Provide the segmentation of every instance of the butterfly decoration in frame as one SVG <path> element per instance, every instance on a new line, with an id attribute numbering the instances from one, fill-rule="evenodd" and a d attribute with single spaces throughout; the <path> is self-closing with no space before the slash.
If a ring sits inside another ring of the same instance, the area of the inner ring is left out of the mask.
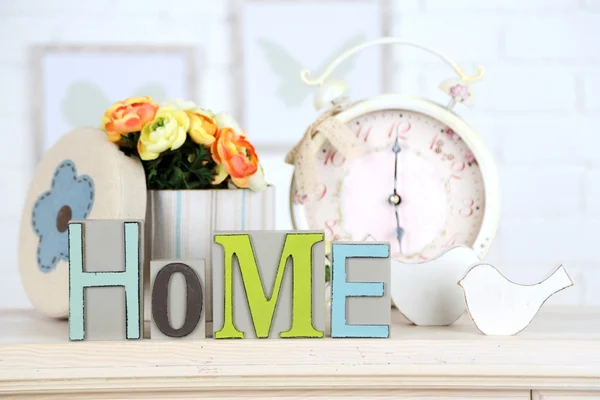
<path id="1" fill-rule="evenodd" d="M 287 107 L 294 108 L 300 107 L 306 99 L 312 96 L 311 88 L 305 85 L 298 77 L 298 71 L 302 70 L 306 64 L 292 56 L 287 48 L 270 39 L 262 38 L 258 38 L 257 42 L 262 49 L 269 65 L 272 71 L 279 79 L 279 84 L 275 95 L 279 97 Z M 366 40 L 367 35 L 361 32 L 359 32 L 343 42 L 332 53 L 332 55 L 338 54 L 343 50 L 354 46 Z M 338 67 L 334 76 L 337 79 L 343 79 L 355 68 L 355 58 L 351 56 L 348 60 Z M 321 71 L 332 61 L 333 55 L 314 70 Z"/>
<path id="2" fill-rule="evenodd" d="M 44 154 L 68 132 L 76 128 L 85 126 L 97 127 L 104 112 L 115 102 L 126 98 L 148 96 L 160 103 L 170 98 L 196 98 L 196 60 L 198 48 L 190 46 L 99 45 L 41 45 L 32 47 L 33 68 L 35 75 L 33 93 L 35 114 L 40 116 L 34 123 L 35 146 L 33 159 L 37 163 Z"/>
<path id="3" fill-rule="evenodd" d="M 108 95 L 97 85 L 92 82 L 84 80 L 80 80 L 72 83 L 66 88 L 64 96 L 61 101 L 60 108 L 63 120 L 72 128 L 83 126 L 96 126 L 100 120 L 105 110 L 109 108 L 117 99 L 110 99 Z M 167 93 L 165 88 L 160 83 L 148 83 L 137 88 L 129 97 L 136 97 L 149 96 L 158 102 L 166 100 Z"/>

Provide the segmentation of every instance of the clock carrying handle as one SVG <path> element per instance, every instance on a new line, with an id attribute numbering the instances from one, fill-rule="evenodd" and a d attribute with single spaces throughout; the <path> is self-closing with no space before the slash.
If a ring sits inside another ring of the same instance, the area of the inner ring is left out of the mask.
<path id="1" fill-rule="evenodd" d="M 341 63 L 352 55 L 366 48 L 376 45 L 391 44 L 406 45 L 424 50 L 440 58 L 450 66 L 464 82 L 475 82 L 481 79 L 485 73 L 485 69 L 481 66 L 476 66 L 476 75 L 468 75 L 455 63 L 446 56 L 436 51 L 416 43 L 392 37 L 384 37 L 379 39 L 373 40 L 356 46 L 344 52 L 331 62 L 319 78 L 312 79 L 310 71 L 306 69 L 301 71 L 300 75 L 302 80 L 309 86 L 317 86 L 322 85 L 325 81 Z"/>

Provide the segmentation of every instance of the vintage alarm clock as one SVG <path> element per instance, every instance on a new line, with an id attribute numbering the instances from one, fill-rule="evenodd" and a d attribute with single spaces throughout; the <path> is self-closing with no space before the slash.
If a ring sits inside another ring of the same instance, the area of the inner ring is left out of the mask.
<path id="1" fill-rule="evenodd" d="M 294 165 L 294 176 L 291 183 L 290 205 L 294 230 L 319 229 L 325 232 L 326 249 L 330 249 L 331 241 L 362 240 L 368 236 L 390 243 L 393 258 L 407 262 L 422 262 L 436 257 L 455 246 L 469 246 L 483 259 L 495 235 L 499 221 L 500 205 L 499 181 L 496 168 L 491 156 L 478 134 L 452 110 L 456 105 L 473 106 L 472 84 L 483 78 L 484 69 L 477 66 L 475 75 L 468 75 L 458 66 L 442 54 L 417 44 L 394 38 L 381 38 L 352 48 L 335 59 L 318 79 L 311 79 L 309 71 L 302 71 L 301 77 L 306 84 L 318 87 L 313 101 L 317 110 L 328 107 L 307 130 L 303 138 L 286 157 L 286 162 Z M 449 95 L 449 104 L 441 105 L 423 98 L 397 94 L 385 94 L 353 102 L 345 96 L 349 85 L 340 81 L 326 81 L 327 77 L 347 58 L 365 48 L 382 44 L 401 44 L 416 47 L 435 54 L 449 65 L 459 76 L 445 81 L 439 87 Z"/>

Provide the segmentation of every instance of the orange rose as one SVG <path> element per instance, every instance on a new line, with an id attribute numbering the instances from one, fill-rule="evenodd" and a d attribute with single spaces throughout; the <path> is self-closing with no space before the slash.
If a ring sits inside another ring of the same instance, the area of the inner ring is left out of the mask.
<path id="1" fill-rule="evenodd" d="M 264 181 L 263 171 L 260 165 L 253 145 L 247 141 L 245 137 L 237 133 L 234 129 L 228 127 L 219 130 L 216 134 L 216 138 L 211 147 L 212 156 L 217 165 L 217 173 L 213 183 L 218 184 L 224 181 L 229 174 L 233 183 L 240 188 L 248 188 L 254 190 L 262 190 L 267 185 Z"/>
<path id="2" fill-rule="evenodd" d="M 139 97 L 135 98 L 130 98 L 124 101 L 115 103 L 111 108 L 107 110 L 102 118 L 102 128 L 106 133 L 110 142 L 117 142 L 125 135 L 129 133 L 141 131 L 145 124 L 153 120 L 158 109 L 158 105 L 154 103 L 150 97 Z"/>
<path id="3" fill-rule="evenodd" d="M 253 145 L 246 140 L 244 136 L 238 135 L 232 128 L 223 128 L 216 133 L 216 138 L 211 147 L 212 157 L 217 164 L 222 165 L 224 170 L 233 178 L 243 178 L 253 174 L 257 171 L 258 165 L 258 158 L 255 152 Z"/>
<path id="4" fill-rule="evenodd" d="M 222 182 L 230 175 L 231 181 L 235 186 L 242 188 L 247 188 L 256 191 L 264 190 L 267 186 L 264 177 L 264 173 L 252 144 L 247 141 L 245 134 L 235 119 L 229 113 L 218 113 L 214 119 L 218 127 L 215 137 L 215 141 L 211 144 L 211 151 L 213 159 L 217 164 L 216 173 L 213 184 L 218 184 Z"/>

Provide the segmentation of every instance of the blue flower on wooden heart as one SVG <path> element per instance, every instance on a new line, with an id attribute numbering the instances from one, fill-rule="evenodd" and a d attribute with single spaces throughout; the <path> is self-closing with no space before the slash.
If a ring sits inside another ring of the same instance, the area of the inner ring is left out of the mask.
<path id="1" fill-rule="evenodd" d="M 70 220 L 79 220 L 87 218 L 92 208 L 94 201 L 94 184 L 92 179 L 85 174 L 78 177 L 74 162 L 70 160 L 65 160 L 57 168 L 54 173 L 50 189 L 41 194 L 34 205 L 32 215 L 32 226 L 39 239 L 37 251 L 37 260 L 38 268 L 43 272 L 53 271 L 60 260 L 68 261 L 68 225 Z"/>

